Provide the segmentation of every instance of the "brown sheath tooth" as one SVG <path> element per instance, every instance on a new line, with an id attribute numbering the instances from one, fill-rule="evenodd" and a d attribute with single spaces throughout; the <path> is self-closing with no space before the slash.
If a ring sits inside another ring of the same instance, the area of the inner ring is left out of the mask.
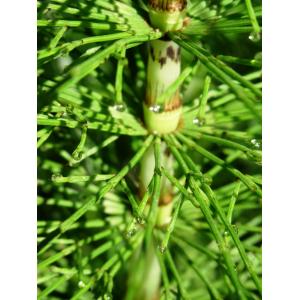
<path id="1" fill-rule="evenodd" d="M 158 10 L 171 12 L 180 11 L 181 11 L 186 8 L 187 2 L 186 0 L 149 0 L 149 4 L 153 9 Z"/>

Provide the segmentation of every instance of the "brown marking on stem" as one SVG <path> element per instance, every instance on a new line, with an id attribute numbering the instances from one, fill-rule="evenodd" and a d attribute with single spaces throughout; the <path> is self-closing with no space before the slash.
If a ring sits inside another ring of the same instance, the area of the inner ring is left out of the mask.
<path id="1" fill-rule="evenodd" d="M 150 44 L 150 55 L 153 61 L 155 61 L 155 58 L 154 49 Z"/>
<path id="2" fill-rule="evenodd" d="M 172 60 L 174 60 L 175 56 L 175 50 L 171 44 L 167 49 L 167 57 L 168 57 Z"/>
<path id="3" fill-rule="evenodd" d="M 179 11 L 181 11 L 186 8 L 187 2 L 186 0 L 169 0 L 165 1 L 159 0 L 149 0 L 149 4 L 153 9 L 158 10 L 172 12 Z"/>
<path id="4" fill-rule="evenodd" d="M 161 57 L 159 60 L 159 62 L 162 69 L 163 65 L 165 65 L 167 60 L 167 57 Z"/>
<path id="5" fill-rule="evenodd" d="M 191 21 L 189 17 L 185 17 L 183 21 L 183 28 L 181 29 L 183 29 L 189 25 Z"/>
<path id="6" fill-rule="evenodd" d="M 175 61 L 177 64 L 180 60 L 181 56 L 181 49 L 179 46 L 176 52 L 176 57 Z"/>
<path id="7" fill-rule="evenodd" d="M 168 158 L 171 154 L 171 152 L 169 148 L 166 148 L 164 152 L 164 153 Z"/>
<path id="8" fill-rule="evenodd" d="M 159 206 L 165 206 L 172 202 L 173 198 L 173 194 L 170 192 L 165 193 L 163 196 L 162 194 L 159 200 Z"/>
<path id="9" fill-rule="evenodd" d="M 182 118 L 180 118 L 176 131 L 179 131 L 184 128 L 184 119 Z"/>
<path id="10" fill-rule="evenodd" d="M 166 104 L 164 108 L 164 112 L 169 112 L 179 108 L 180 107 L 182 103 L 181 102 L 179 91 L 178 89 L 174 95 L 173 99 Z"/>

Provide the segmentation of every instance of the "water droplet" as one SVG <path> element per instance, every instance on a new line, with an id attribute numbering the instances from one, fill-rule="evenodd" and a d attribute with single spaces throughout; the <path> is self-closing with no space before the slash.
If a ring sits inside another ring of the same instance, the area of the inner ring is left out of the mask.
<path id="1" fill-rule="evenodd" d="M 79 281 L 78 284 L 79 289 L 80 288 L 84 288 L 85 287 L 85 283 L 83 281 Z"/>
<path id="2" fill-rule="evenodd" d="M 199 127 L 204 125 L 205 124 L 205 120 L 203 119 L 201 119 L 201 120 L 197 117 L 193 119 L 193 124 L 199 126 Z"/>
<path id="3" fill-rule="evenodd" d="M 56 174 L 52 174 L 51 180 L 53 181 L 57 181 L 58 179 L 62 177 L 62 175 L 58 173 Z"/>
<path id="4" fill-rule="evenodd" d="M 133 227 L 127 231 L 126 236 L 128 239 L 129 239 L 135 235 L 137 231 L 136 227 Z"/>
<path id="5" fill-rule="evenodd" d="M 250 142 L 253 146 L 255 149 L 260 149 L 261 145 L 259 141 L 255 139 L 252 139 Z"/>
<path id="6" fill-rule="evenodd" d="M 103 300 L 112 300 L 112 295 L 108 293 L 106 293 L 103 298 L 105 299 Z"/>
<path id="7" fill-rule="evenodd" d="M 256 32 L 252 32 L 249 36 L 249 40 L 253 41 L 251 42 L 256 42 L 260 41 L 261 37 L 260 33 Z"/>
<path id="8" fill-rule="evenodd" d="M 136 219 L 137 223 L 142 224 L 146 223 L 145 222 L 144 218 L 142 217 L 137 217 Z"/>
<path id="9" fill-rule="evenodd" d="M 82 156 L 83 156 L 83 152 L 81 151 L 77 151 L 73 152 L 72 156 L 74 160 L 78 161 L 81 160 Z"/>
<path id="10" fill-rule="evenodd" d="M 154 105 L 149 107 L 149 110 L 155 113 L 161 113 L 163 110 L 161 106 L 156 104 Z"/>
<path id="11" fill-rule="evenodd" d="M 160 245 L 159 244 L 158 249 L 162 255 L 163 254 L 165 253 L 167 248 L 162 245 Z"/>
<path id="12" fill-rule="evenodd" d="M 228 237 L 229 236 L 229 232 L 228 231 L 224 231 L 224 237 Z"/>
<path id="13" fill-rule="evenodd" d="M 117 104 L 113 106 L 114 109 L 119 112 L 124 112 L 126 110 L 126 106 L 123 104 Z"/>
<path id="14" fill-rule="evenodd" d="M 239 229 L 237 225 L 232 225 L 232 227 L 238 236 L 239 233 Z"/>

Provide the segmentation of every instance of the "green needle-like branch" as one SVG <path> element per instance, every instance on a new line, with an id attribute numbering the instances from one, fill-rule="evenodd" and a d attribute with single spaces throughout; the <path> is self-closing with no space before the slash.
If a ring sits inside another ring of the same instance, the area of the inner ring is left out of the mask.
<path id="1" fill-rule="evenodd" d="M 72 225 L 84 214 L 88 211 L 90 207 L 94 205 L 101 200 L 105 195 L 107 193 L 117 185 L 126 175 L 140 160 L 145 152 L 151 144 L 153 140 L 153 136 L 149 136 L 145 141 L 143 146 L 140 149 L 135 155 L 121 171 L 111 179 L 110 179 L 104 187 L 100 189 L 97 198 L 93 198 L 89 200 L 78 210 L 63 222 L 59 227 L 52 231 L 48 238 L 47 238 L 41 243 L 39 251 L 40 254 L 46 251 L 54 240 L 58 238 L 62 234 L 71 228 Z"/>
<path id="2" fill-rule="evenodd" d="M 204 81 L 203 91 L 202 95 L 200 99 L 200 105 L 199 109 L 198 114 L 197 116 L 200 123 L 203 121 L 201 120 L 205 120 L 205 114 L 206 106 L 208 98 L 208 94 L 211 81 L 211 78 L 208 76 L 207 75 Z"/>
<path id="3" fill-rule="evenodd" d="M 246 5 L 249 16 L 254 32 L 259 35 L 261 30 L 257 20 L 255 12 L 252 5 L 252 1 L 250 0 L 245 0 Z"/>
<path id="4" fill-rule="evenodd" d="M 159 202 L 161 183 L 161 141 L 159 137 L 156 137 L 154 144 L 155 165 L 154 176 L 153 195 L 152 193 L 150 211 L 148 216 L 147 223 L 146 231 L 145 235 L 147 248 L 149 247 L 151 241 L 154 225 L 155 227 L 157 215 Z"/>

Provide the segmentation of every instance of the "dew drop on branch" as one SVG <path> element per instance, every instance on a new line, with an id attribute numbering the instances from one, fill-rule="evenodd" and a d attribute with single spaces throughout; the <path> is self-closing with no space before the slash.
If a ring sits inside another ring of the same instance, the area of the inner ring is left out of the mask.
<path id="1" fill-rule="evenodd" d="M 103 298 L 105 299 L 103 300 L 112 300 L 112 295 L 110 293 L 106 293 Z"/>
<path id="2" fill-rule="evenodd" d="M 133 237 L 136 233 L 137 231 L 136 227 L 133 227 L 127 231 L 126 234 L 126 238 L 129 239 Z"/>
<path id="3" fill-rule="evenodd" d="M 85 287 L 85 283 L 84 282 L 80 280 L 78 283 L 78 287 L 80 288 L 84 288 Z"/>
<path id="4" fill-rule="evenodd" d="M 252 139 L 250 142 L 253 147 L 253 148 L 258 149 L 260 149 L 261 145 L 259 141 L 256 139 Z"/>
<path id="5" fill-rule="evenodd" d="M 203 120 L 202 118 L 201 120 L 197 117 L 193 119 L 193 124 L 200 127 L 203 126 L 204 126 L 205 122 L 204 118 Z"/>
<path id="6" fill-rule="evenodd" d="M 259 32 L 257 32 L 253 31 L 249 36 L 249 40 L 253 42 L 259 42 L 261 40 L 261 36 Z"/>
<path id="7" fill-rule="evenodd" d="M 113 109 L 119 112 L 124 112 L 126 110 L 126 106 L 123 104 L 117 104 L 113 106 Z"/>
<path id="8" fill-rule="evenodd" d="M 160 246 L 159 244 L 158 249 L 162 255 L 163 254 L 166 252 L 166 247 L 165 247 L 161 245 Z"/>
<path id="9" fill-rule="evenodd" d="M 145 222 L 144 218 L 142 217 L 137 217 L 136 219 L 137 223 L 142 224 L 146 223 Z"/>

